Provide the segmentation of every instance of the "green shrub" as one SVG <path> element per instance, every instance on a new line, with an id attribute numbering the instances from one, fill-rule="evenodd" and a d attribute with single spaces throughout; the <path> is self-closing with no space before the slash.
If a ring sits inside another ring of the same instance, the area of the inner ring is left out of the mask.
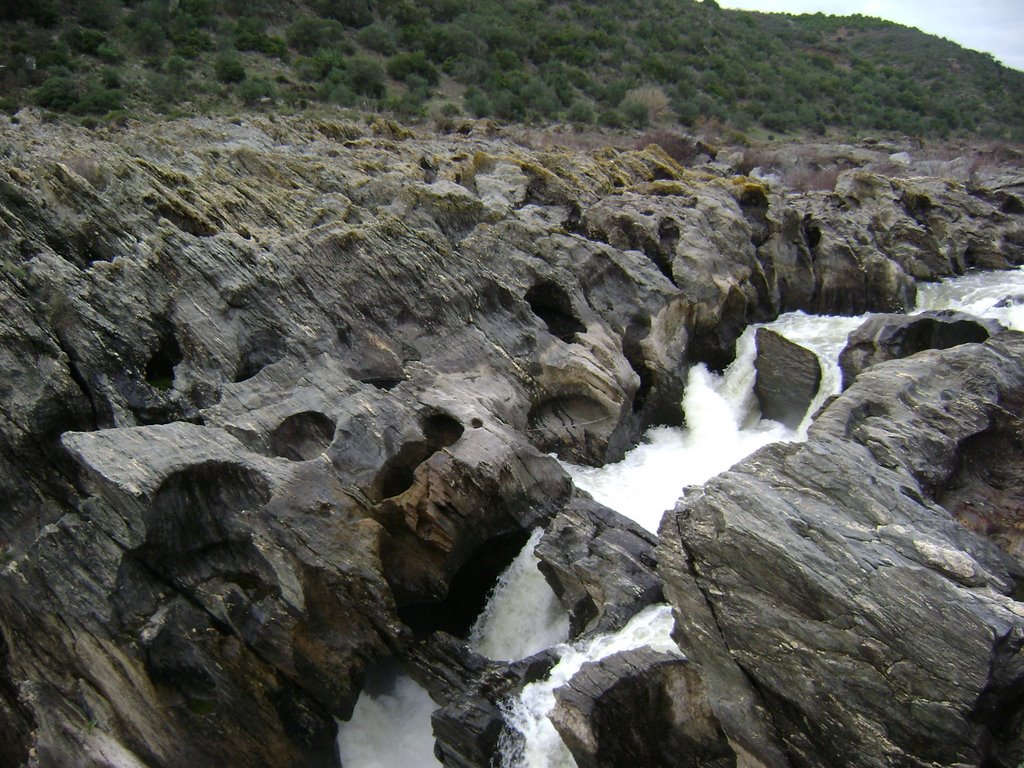
<path id="1" fill-rule="evenodd" d="M 137 49 L 144 54 L 158 55 L 163 49 L 167 41 L 167 35 L 165 30 L 158 22 L 148 19 L 142 19 L 134 26 L 131 37 Z"/>
<path id="2" fill-rule="evenodd" d="M 423 51 L 396 54 L 387 63 L 386 68 L 387 74 L 396 79 L 405 81 L 412 75 L 418 76 L 431 85 L 439 84 L 440 76 L 438 70 L 429 60 Z"/>
<path id="3" fill-rule="evenodd" d="M 319 15 L 336 20 L 347 26 L 354 27 L 364 27 L 373 21 L 372 0 L 312 0 L 311 4 L 314 11 Z"/>
<path id="4" fill-rule="evenodd" d="M 396 31 L 390 24 L 375 22 L 359 30 L 356 37 L 360 45 L 384 55 L 391 55 L 397 50 L 398 44 Z"/>
<path id="5" fill-rule="evenodd" d="M 118 63 L 124 61 L 124 53 L 111 42 L 105 42 L 96 49 L 96 56 L 108 63 Z"/>
<path id="6" fill-rule="evenodd" d="M 51 76 L 35 92 L 35 102 L 43 107 L 60 111 L 69 111 L 78 101 L 79 97 L 77 85 L 70 77 L 60 76 Z"/>
<path id="7" fill-rule="evenodd" d="M 255 77 L 246 79 L 239 87 L 237 92 L 239 97 L 246 105 L 253 106 L 257 104 L 272 102 L 276 100 L 277 96 L 276 88 L 272 82 L 265 78 Z"/>
<path id="8" fill-rule="evenodd" d="M 620 105 L 619 110 L 627 124 L 635 128 L 646 128 L 650 122 L 650 114 L 648 106 L 644 103 L 640 101 L 632 99 L 626 99 Z"/>
<path id="9" fill-rule="evenodd" d="M 82 92 L 78 101 L 74 106 L 74 111 L 78 114 L 105 114 L 114 110 L 119 109 L 123 106 L 123 96 L 119 89 L 108 88 L 101 83 L 90 83 Z"/>
<path id="10" fill-rule="evenodd" d="M 382 98 L 386 92 L 386 73 L 384 67 L 376 60 L 361 56 L 356 56 L 346 61 L 346 81 L 355 93 L 372 98 Z"/>
<path id="11" fill-rule="evenodd" d="M 222 53 L 214 60 L 214 72 L 216 79 L 221 82 L 229 84 L 234 83 L 240 83 L 246 79 L 246 70 L 240 59 L 236 55 L 229 53 Z"/>
<path id="12" fill-rule="evenodd" d="M 103 32 L 99 30 L 80 27 L 73 27 L 62 35 L 62 40 L 73 50 L 80 53 L 95 55 L 99 47 L 105 43 L 107 39 L 107 35 Z"/>
<path id="13" fill-rule="evenodd" d="M 469 88 L 465 93 L 463 99 L 466 111 L 470 114 L 478 118 L 488 117 L 493 114 L 493 106 L 488 96 L 483 92 L 476 88 Z"/>
<path id="14" fill-rule="evenodd" d="M 299 17 L 289 25 L 286 34 L 286 39 L 289 46 L 306 55 L 310 55 L 318 49 L 341 41 L 344 36 L 344 30 L 341 24 L 337 21 L 307 15 Z"/>
<path id="15" fill-rule="evenodd" d="M 590 104 L 581 100 L 577 100 L 571 104 L 568 110 L 567 116 L 570 121 L 580 124 L 591 124 L 594 120 L 594 111 Z"/>

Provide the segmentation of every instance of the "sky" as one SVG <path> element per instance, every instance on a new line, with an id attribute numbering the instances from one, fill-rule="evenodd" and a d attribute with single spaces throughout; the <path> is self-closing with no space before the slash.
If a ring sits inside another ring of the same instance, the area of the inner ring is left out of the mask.
<path id="1" fill-rule="evenodd" d="M 768 12 L 807 13 L 821 12 L 827 14 L 844 15 L 861 14 L 885 19 L 916 28 L 928 33 L 949 39 L 967 48 L 990 53 L 1001 62 L 1016 69 L 1024 70 L 1024 0 L 717 0 L 720 7 Z"/>

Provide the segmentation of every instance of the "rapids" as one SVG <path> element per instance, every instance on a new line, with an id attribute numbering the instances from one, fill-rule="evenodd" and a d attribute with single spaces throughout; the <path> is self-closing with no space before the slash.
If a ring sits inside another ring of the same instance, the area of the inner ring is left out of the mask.
<path id="1" fill-rule="evenodd" d="M 803 423 L 795 431 L 760 417 L 753 393 L 756 326 L 748 327 L 737 343 L 736 360 L 720 375 L 699 364 L 690 370 L 684 400 L 686 428 L 654 427 L 622 461 L 599 468 L 564 465 L 579 488 L 653 532 L 657 530 L 662 514 L 674 504 L 686 486 L 700 485 L 769 442 L 803 440 L 814 412 L 830 396 L 838 392 L 842 381 L 837 360 L 848 336 L 866 317 L 811 316 L 795 311 L 763 325 L 814 351 L 822 362 L 823 384 Z M 538 529 L 495 586 L 491 599 L 471 631 L 469 642 L 480 653 L 494 659 L 517 659 L 554 645 L 560 660 L 548 678 L 525 687 L 521 697 L 507 703 L 506 720 L 523 738 L 506 740 L 502 753 L 503 768 L 568 768 L 576 765 L 546 715 L 554 701 L 553 691 L 569 679 L 586 662 L 644 644 L 661 650 L 678 651 L 671 639 L 672 615 L 667 605 L 652 606 L 639 613 L 621 632 L 565 645 L 569 621 L 536 566 L 533 550 L 542 532 Z M 346 768 L 397 766 L 420 768 L 439 765 L 433 758 L 429 716 L 434 706 L 425 692 L 409 679 L 399 675 L 386 691 L 363 693 L 352 720 L 339 728 L 339 748 Z M 1024 331 L 1024 268 L 1005 272 L 982 272 L 919 286 L 916 310 L 955 309 L 997 320 L 1012 329 Z"/>

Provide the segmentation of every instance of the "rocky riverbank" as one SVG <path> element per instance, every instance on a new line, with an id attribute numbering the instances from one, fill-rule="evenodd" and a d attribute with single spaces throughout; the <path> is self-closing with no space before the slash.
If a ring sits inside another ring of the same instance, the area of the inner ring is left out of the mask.
<path id="1" fill-rule="evenodd" d="M 677 606 L 678 638 L 693 667 L 654 655 L 627 664 L 634 689 L 643 663 L 661 690 L 708 691 L 699 711 L 710 764 L 828 765 L 855 748 L 863 765 L 1016 765 L 1020 758 L 1019 562 L 953 521 L 941 505 L 953 494 L 960 514 L 993 483 L 963 462 L 1019 446 L 1021 347 L 1014 334 L 920 358 L 867 371 L 825 413 L 802 448 L 769 448 L 680 505 L 658 540 L 577 494 L 552 453 L 581 464 L 614 461 L 652 424 L 679 424 L 686 371 L 695 362 L 724 366 L 743 327 L 793 309 L 834 313 L 902 310 L 913 302 L 916 281 L 1024 262 L 1024 179 L 1004 175 L 985 187 L 933 178 L 898 180 L 859 170 L 845 172 L 831 192 L 790 193 L 716 164 L 684 169 L 658 148 L 580 152 L 525 147 L 483 122 L 447 135 L 417 135 L 382 119 L 368 124 L 306 118 L 203 119 L 87 130 L 22 115 L 0 125 L 0 237 L 4 314 L 0 322 L 0 541 L 0 764 L 45 766 L 338 765 L 334 720 L 350 716 L 368 665 L 391 656 L 408 661 L 445 708 L 444 732 L 477 741 L 447 748 L 447 755 L 484 755 L 494 731 L 495 701 L 536 669 L 494 670 L 439 633 L 465 632 L 494 577 L 534 525 L 552 522 L 537 554 L 577 633 L 612 630 L 664 592 Z M 573 694 L 576 711 L 609 678 L 607 668 Z M 907 394 L 910 375 L 932 382 Z"/>

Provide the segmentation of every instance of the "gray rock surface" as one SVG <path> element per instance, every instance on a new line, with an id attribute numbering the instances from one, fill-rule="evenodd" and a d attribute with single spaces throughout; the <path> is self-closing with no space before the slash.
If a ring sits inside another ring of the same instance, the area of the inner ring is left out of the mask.
<path id="1" fill-rule="evenodd" d="M 1005 329 L 997 322 L 983 319 L 964 313 L 946 310 L 942 311 L 927 311 L 909 316 L 886 314 L 872 316 L 850 334 L 847 343 L 839 357 L 839 365 L 842 372 L 844 388 L 848 387 L 861 371 L 879 362 L 905 357 L 927 349 L 944 349 L 961 344 L 982 342 Z"/>
<path id="2" fill-rule="evenodd" d="M 676 608 L 676 636 L 682 649 L 701 670 L 712 707 L 737 755 L 751 753 L 764 765 L 822 766 L 843 765 L 1018 765 L 1022 757 L 1024 611 L 1018 601 L 1023 564 L 959 523 L 938 503 L 975 443 L 984 443 L 1009 412 L 1019 419 L 1024 381 L 1024 335 L 1006 332 L 983 343 L 927 353 L 865 371 L 813 424 L 807 443 L 768 446 L 683 499 L 661 525 L 658 559 L 666 595 Z"/>
<path id="3" fill-rule="evenodd" d="M 736 759 L 708 701 L 702 678 L 696 669 L 684 659 L 646 647 L 613 655 L 597 662 L 587 663 L 567 684 L 555 690 L 556 704 L 550 716 L 579 768 L 609 768 L 630 765 L 658 768 L 726 768 L 736 765 Z"/>
<path id="4" fill-rule="evenodd" d="M 325 118 L 264 116 L 113 123 L 93 129 L 48 122 L 27 111 L 0 120 L 0 548 L 0 728 L 5 762 L 34 765 L 334 765 L 334 717 L 347 718 L 361 687 L 364 667 L 411 648 L 409 611 L 444 605 L 452 584 L 466 564 L 495 541 L 552 518 L 573 495 L 568 477 L 547 453 L 590 465 L 618 459 L 651 423 L 679 423 L 687 369 L 698 360 L 722 367 L 744 325 L 793 308 L 837 312 L 906 305 L 916 279 L 1024 261 L 1021 215 L 1004 196 L 973 195 L 957 185 L 851 176 L 832 196 L 783 195 L 754 182 L 685 171 L 658 149 L 579 151 L 525 148 L 486 123 L 453 136 L 417 135 L 381 119 L 367 126 Z M 597 521 L 594 555 L 568 547 L 565 570 L 588 592 L 587 571 L 624 553 Z M 616 621 L 635 604 L 624 599 L 606 606 L 592 593 L 598 621 Z"/>
<path id="5" fill-rule="evenodd" d="M 795 430 L 803 420 L 820 387 L 822 379 L 821 365 L 816 353 L 790 341 L 780 334 L 767 328 L 758 328 L 755 337 L 756 351 L 755 366 L 756 374 L 754 390 L 763 417 L 778 421 Z"/>

